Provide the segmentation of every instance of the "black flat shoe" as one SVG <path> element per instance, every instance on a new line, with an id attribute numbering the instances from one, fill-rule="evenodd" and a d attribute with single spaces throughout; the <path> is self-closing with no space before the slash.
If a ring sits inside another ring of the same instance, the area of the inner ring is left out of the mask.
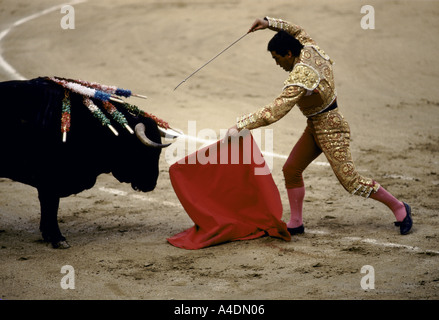
<path id="1" fill-rule="evenodd" d="M 409 233 L 411 230 L 413 223 L 411 215 L 411 207 L 407 204 L 404 202 L 403 202 L 406 209 L 406 212 L 407 214 L 403 221 L 399 222 L 398 221 L 394 223 L 395 225 L 400 227 L 400 231 L 401 235 L 405 235 Z"/>
<path id="2" fill-rule="evenodd" d="M 287 228 L 287 229 L 290 234 L 290 235 L 303 234 L 304 232 L 304 227 L 302 224 L 301 226 L 293 228 Z"/>

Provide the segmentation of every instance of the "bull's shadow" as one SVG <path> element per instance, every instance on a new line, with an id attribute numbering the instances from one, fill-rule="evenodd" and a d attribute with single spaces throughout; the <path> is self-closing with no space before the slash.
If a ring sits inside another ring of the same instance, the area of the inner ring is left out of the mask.
<path id="1" fill-rule="evenodd" d="M 130 183 L 133 189 L 144 192 L 152 191 L 156 185 L 159 174 L 159 160 L 161 149 L 167 145 L 161 144 L 161 133 L 155 120 L 132 110 L 124 109 L 122 102 L 111 102 L 118 111 L 122 113 L 130 128 L 135 128 L 136 135 L 121 126 L 112 125 L 119 132 L 117 136 L 97 119 L 84 104 L 84 96 L 76 92 L 69 91 L 70 111 L 70 126 L 66 139 L 63 143 L 61 131 L 62 105 L 67 89 L 46 78 L 37 78 L 26 81 L 10 81 L 0 83 L 0 95 L 2 99 L 0 103 L 0 177 L 5 177 L 37 188 L 41 212 L 40 229 L 44 241 L 48 241 L 56 248 L 68 248 L 69 245 L 59 229 L 57 217 L 60 199 L 91 188 L 95 185 L 97 176 L 103 173 L 112 173 L 117 180 L 124 183 Z M 92 98 L 97 107 L 102 106 L 102 101 Z"/>

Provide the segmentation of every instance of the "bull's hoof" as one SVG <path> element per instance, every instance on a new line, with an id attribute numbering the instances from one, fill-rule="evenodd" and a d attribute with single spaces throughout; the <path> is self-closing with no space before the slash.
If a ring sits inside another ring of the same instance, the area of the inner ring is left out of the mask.
<path id="1" fill-rule="evenodd" d="M 55 249 L 67 249 L 71 247 L 68 243 L 67 241 L 63 240 L 56 242 L 52 242 L 52 247 Z"/>
<path id="2" fill-rule="evenodd" d="M 51 244 L 53 248 L 58 249 L 65 249 L 70 248 L 70 246 L 66 240 L 66 239 L 61 233 L 53 235 L 50 233 L 42 232 L 43 241 Z"/>

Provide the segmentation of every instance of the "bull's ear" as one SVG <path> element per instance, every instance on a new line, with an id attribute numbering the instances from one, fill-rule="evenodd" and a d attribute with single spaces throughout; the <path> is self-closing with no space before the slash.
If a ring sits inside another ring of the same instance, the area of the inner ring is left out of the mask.
<path id="1" fill-rule="evenodd" d="M 157 143 L 151 140 L 146 136 L 145 131 L 145 127 L 143 123 L 138 123 L 135 127 L 135 132 L 138 139 L 145 145 L 149 147 L 160 148 L 168 147 L 172 143 L 165 144 Z"/>

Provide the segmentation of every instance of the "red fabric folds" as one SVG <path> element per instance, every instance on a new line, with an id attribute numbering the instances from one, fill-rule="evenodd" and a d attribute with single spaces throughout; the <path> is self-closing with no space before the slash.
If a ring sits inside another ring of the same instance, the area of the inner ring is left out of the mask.
<path id="1" fill-rule="evenodd" d="M 230 241 L 254 239 L 266 235 L 283 239 L 287 241 L 291 239 L 285 223 L 281 221 L 282 213 L 282 205 L 279 192 L 268 167 L 265 162 L 258 146 L 250 133 L 238 139 L 234 138 L 228 143 L 217 142 L 207 147 L 203 148 L 172 165 L 169 172 L 172 185 L 182 205 L 187 213 L 196 225 L 172 237 L 167 239 L 174 246 L 186 249 L 198 249 Z"/>

